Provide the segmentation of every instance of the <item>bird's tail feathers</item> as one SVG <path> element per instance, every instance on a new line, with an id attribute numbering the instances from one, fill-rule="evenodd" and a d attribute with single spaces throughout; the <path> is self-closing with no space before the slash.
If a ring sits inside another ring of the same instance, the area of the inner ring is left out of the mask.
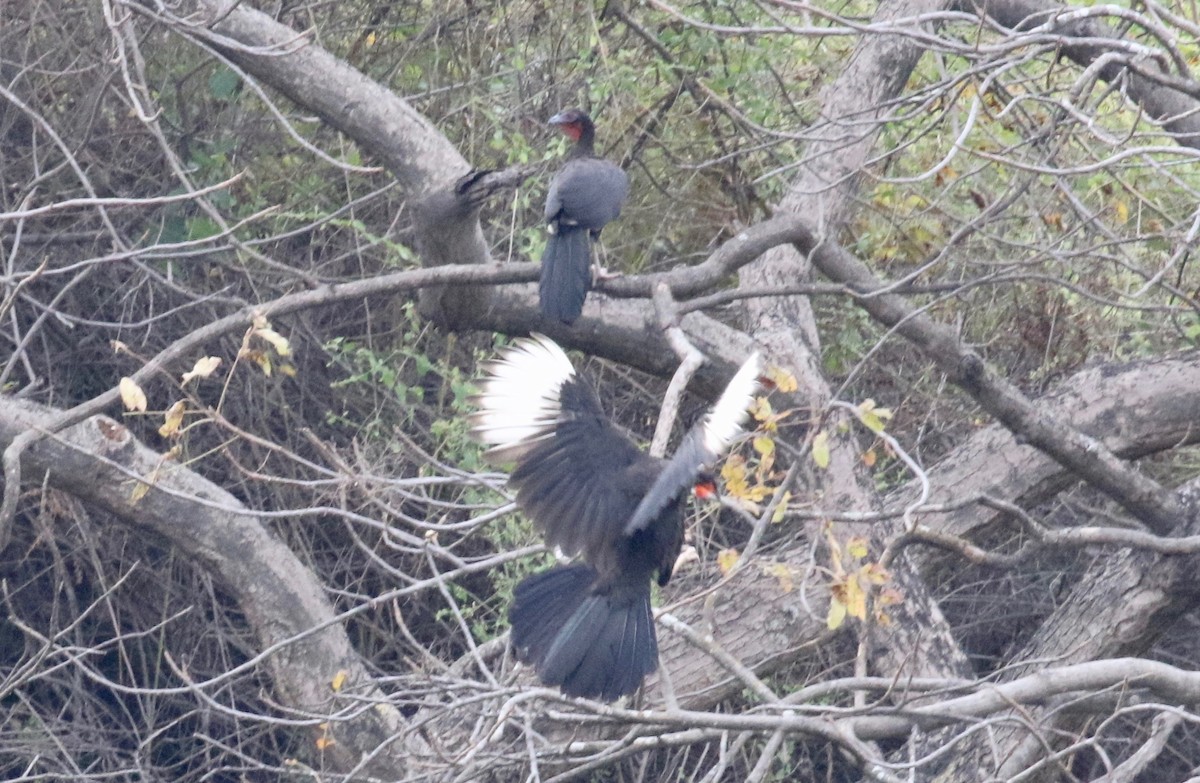
<path id="1" fill-rule="evenodd" d="M 612 701 L 635 691 L 646 676 L 657 668 L 658 651 L 651 612 L 649 583 L 617 586 L 605 592 L 593 592 L 597 573 L 584 563 L 555 567 L 527 578 L 518 585 L 509 615 L 513 645 L 520 660 L 533 665 L 543 683 L 561 688 L 567 695 Z"/>
<path id="2" fill-rule="evenodd" d="M 542 258 L 539 286 L 539 296 L 540 310 L 544 317 L 571 325 L 581 314 L 584 301 L 591 286 L 591 240 L 589 230 L 581 227 L 559 225 L 558 230 L 549 236 Z"/>

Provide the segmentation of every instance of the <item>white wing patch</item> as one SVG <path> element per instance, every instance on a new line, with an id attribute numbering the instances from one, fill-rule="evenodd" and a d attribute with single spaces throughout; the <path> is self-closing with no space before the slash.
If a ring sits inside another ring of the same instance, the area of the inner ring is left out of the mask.
<path id="1" fill-rule="evenodd" d="M 748 409 L 760 388 L 759 380 L 762 370 L 761 354 L 756 351 L 746 361 L 734 376 L 717 402 L 705 418 L 702 425 L 704 448 L 713 455 L 721 455 L 740 434 L 748 415 Z"/>
<path id="2" fill-rule="evenodd" d="M 557 344 L 542 334 L 534 334 L 529 338 L 518 339 L 495 360 L 484 364 L 487 375 L 481 385 L 481 390 L 472 400 L 479 410 L 471 415 L 472 435 L 476 440 L 491 447 L 486 454 L 491 460 L 504 461 L 516 458 L 534 443 L 551 435 L 561 416 L 560 389 L 564 383 L 574 377 L 575 371 L 567 356 Z"/>

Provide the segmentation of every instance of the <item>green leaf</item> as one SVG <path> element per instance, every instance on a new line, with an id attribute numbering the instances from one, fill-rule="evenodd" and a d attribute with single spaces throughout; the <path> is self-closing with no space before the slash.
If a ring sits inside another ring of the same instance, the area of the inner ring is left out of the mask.
<path id="1" fill-rule="evenodd" d="M 241 79 L 235 72 L 228 68 L 221 68 L 214 72 L 208 80 L 209 89 L 213 96 L 220 99 L 228 99 L 233 97 L 240 85 Z"/>

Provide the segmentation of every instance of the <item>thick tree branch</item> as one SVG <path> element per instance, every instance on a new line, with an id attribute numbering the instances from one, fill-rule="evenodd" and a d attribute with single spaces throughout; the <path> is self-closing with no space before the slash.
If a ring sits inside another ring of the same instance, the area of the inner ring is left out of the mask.
<path id="1" fill-rule="evenodd" d="M 1093 16 L 1080 17 L 1081 8 L 1040 0 L 962 0 L 962 8 L 985 16 L 1018 34 L 1027 34 L 1032 30 L 1062 37 L 1067 40 L 1061 48 L 1062 54 L 1084 68 L 1100 63 L 1101 58 L 1113 51 L 1121 51 L 1126 41 L 1106 24 Z M 1099 69 L 1098 78 L 1111 83 L 1123 78 L 1125 94 L 1165 127 L 1180 145 L 1200 149 L 1200 102 L 1196 98 L 1200 85 L 1189 79 L 1169 76 L 1156 62 L 1145 60 L 1131 61 L 1126 56 L 1106 62 Z M 1105 40 L 1113 42 L 1111 46 L 1105 45 Z"/>
<path id="2" fill-rule="evenodd" d="M 947 377 L 1020 438 L 1036 446 L 1116 502 L 1157 533 L 1167 534 L 1185 519 L 1185 508 L 1172 493 L 1115 455 L 1095 439 L 1044 413 L 1016 388 L 990 369 L 979 355 L 963 346 L 951 329 L 937 323 L 895 294 L 859 297 L 859 305 L 877 321 L 916 345 Z M 808 240 L 797 243 L 798 250 L 809 253 L 813 264 L 830 279 L 861 291 L 879 291 L 883 286 L 866 265 L 837 245 L 811 235 Z"/>
<path id="3" fill-rule="evenodd" d="M 471 168 L 450 142 L 428 120 L 383 86 L 310 41 L 310 37 L 274 20 L 268 15 L 239 0 L 191 0 L 178 4 L 178 17 L 155 11 L 159 3 L 126 1 L 127 6 L 211 47 L 298 104 L 317 112 L 326 123 L 350 136 L 372 154 L 379 157 L 409 193 L 416 194 L 448 185 Z"/>
<path id="4" fill-rule="evenodd" d="M 272 677 L 282 706 L 310 719 L 313 740 L 323 734 L 318 725 L 345 710 L 354 717 L 335 719 L 329 724 L 337 740 L 324 750 L 327 761 L 344 771 L 355 767 L 364 753 L 375 752 L 404 727 L 401 715 L 385 701 L 349 640 L 320 583 L 284 543 L 267 531 L 235 497 L 193 472 L 172 462 L 135 440 L 123 424 L 98 415 L 41 440 L 22 452 L 23 473 L 108 511 L 134 529 L 163 540 L 210 571 L 238 603 L 257 636 L 260 654 L 243 669 L 260 660 Z M 61 412 L 31 403 L 0 398 L 0 443 L 7 444 L 23 432 L 38 431 L 62 418 Z M 339 697 L 331 684 L 340 670 L 349 676 L 344 692 L 378 700 L 376 708 L 363 711 Z M 368 766 L 371 774 L 394 779 L 403 767 L 399 756 L 384 753 Z M 139 499 L 132 492 L 142 482 L 150 487 Z"/>

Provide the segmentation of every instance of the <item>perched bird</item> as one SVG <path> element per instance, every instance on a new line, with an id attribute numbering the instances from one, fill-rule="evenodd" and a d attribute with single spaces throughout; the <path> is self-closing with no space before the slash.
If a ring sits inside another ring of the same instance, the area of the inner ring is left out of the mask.
<path id="1" fill-rule="evenodd" d="M 547 337 L 536 335 L 516 342 L 488 365 L 471 419 L 473 437 L 489 446 L 489 460 L 516 463 L 509 482 L 517 491 L 517 502 L 549 544 L 577 560 L 530 576 L 517 585 L 509 612 L 513 646 L 520 661 L 533 665 L 541 681 L 570 695 L 611 701 L 635 691 L 657 665 L 658 651 L 651 610 L 651 578 L 666 586 L 682 544 L 686 498 L 692 488 L 714 490 L 710 469 L 740 433 L 759 383 L 761 362 L 756 352 L 742 365 L 714 407 L 684 438 L 676 453 L 667 461 L 646 455 L 605 416 L 593 385 L 578 374 L 561 348 Z"/>
<path id="2" fill-rule="evenodd" d="M 553 178 L 547 195 L 545 214 L 550 233 L 542 258 L 539 288 L 540 310 L 545 317 L 571 324 L 579 317 L 587 293 L 592 284 L 591 245 L 605 225 L 618 217 L 629 191 L 628 176 L 619 166 L 596 156 L 594 148 L 595 129 L 591 118 L 581 110 L 569 109 L 551 117 L 549 124 L 557 126 L 573 143 L 566 161 Z"/>

